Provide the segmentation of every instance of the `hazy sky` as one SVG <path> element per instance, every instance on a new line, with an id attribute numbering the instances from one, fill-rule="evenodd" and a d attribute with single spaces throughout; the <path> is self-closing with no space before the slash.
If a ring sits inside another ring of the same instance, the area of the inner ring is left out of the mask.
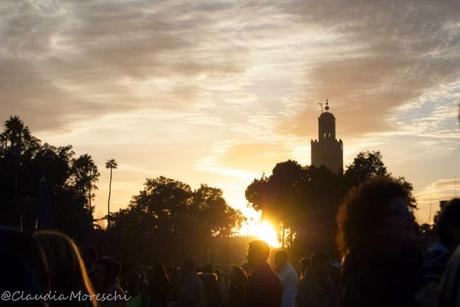
<path id="1" fill-rule="evenodd" d="M 303 164 L 310 164 L 310 139 L 317 136 L 318 103 L 328 98 L 337 120 L 337 135 L 344 140 L 345 165 L 361 150 L 380 150 L 391 172 L 413 183 L 419 202 L 419 221 L 427 222 L 430 198 L 435 211 L 439 199 L 454 197 L 457 176 L 457 196 L 460 196 L 460 132 L 457 119 L 460 99 L 460 1 L 388 1 L 366 0 L 344 1 L 168 1 L 18 1 L 0 1 L 0 118 L 5 121 L 10 114 L 18 114 L 39 138 L 54 145 L 72 144 L 77 154 L 90 153 L 102 172 L 96 199 L 96 215 L 105 214 L 108 188 L 108 172 L 103 165 L 108 158 L 116 158 L 120 168 L 114 172 L 112 203 L 114 209 L 126 206 L 132 196 L 140 190 L 146 178 L 163 175 L 189 183 L 195 188 L 201 183 L 223 188 L 228 203 L 238 208 L 245 207 L 244 190 L 251 181 L 263 173 L 269 174 L 276 162 L 293 159 Z"/>

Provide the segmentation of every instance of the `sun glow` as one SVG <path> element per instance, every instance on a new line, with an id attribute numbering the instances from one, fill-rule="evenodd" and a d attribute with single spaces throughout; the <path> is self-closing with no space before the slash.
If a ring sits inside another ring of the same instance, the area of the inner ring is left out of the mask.
<path id="1" fill-rule="evenodd" d="M 241 236 L 253 237 L 264 241 L 272 247 L 275 248 L 281 247 L 281 243 L 279 239 L 277 231 L 273 224 L 266 220 L 262 220 L 249 220 L 245 222 L 239 230 L 238 233 Z"/>

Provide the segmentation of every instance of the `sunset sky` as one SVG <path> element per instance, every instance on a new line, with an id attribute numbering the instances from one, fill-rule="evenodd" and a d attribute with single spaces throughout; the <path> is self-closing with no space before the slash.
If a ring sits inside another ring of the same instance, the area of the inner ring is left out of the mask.
<path id="1" fill-rule="evenodd" d="M 12 114 L 20 115 L 35 136 L 54 145 L 72 144 L 77 154 L 90 153 L 102 172 L 96 194 L 96 216 L 105 215 L 109 172 L 104 167 L 105 161 L 115 157 L 120 167 L 114 171 L 112 207 L 116 209 L 127 206 L 132 195 L 137 194 L 147 177 L 165 176 L 183 181 L 195 188 L 202 183 L 221 188 L 229 204 L 237 208 L 245 208 L 244 190 L 253 179 L 271 171 L 276 162 L 294 159 L 304 165 L 310 163 L 310 140 L 317 135 L 318 102 L 328 99 L 337 120 L 337 134 L 344 142 L 344 161 L 347 166 L 360 150 L 380 150 L 392 175 L 403 176 L 414 185 L 420 209 L 417 213 L 420 222 L 428 222 L 430 198 L 436 211 L 438 200 L 460 195 L 460 133 L 458 121 L 460 94 L 460 1 L 385 1 L 367 0 L 339 1 L 184 1 L 34 1 L 0 1 L 0 119 L 4 121 Z"/>

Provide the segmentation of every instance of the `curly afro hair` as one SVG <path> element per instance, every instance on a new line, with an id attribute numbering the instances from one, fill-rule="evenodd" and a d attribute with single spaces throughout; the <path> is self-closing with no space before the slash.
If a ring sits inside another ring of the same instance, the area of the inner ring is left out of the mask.
<path id="1" fill-rule="evenodd" d="M 385 217 L 389 211 L 389 206 L 392 200 L 399 198 L 403 199 L 411 207 L 412 200 L 410 192 L 404 184 L 399 180 L 384 176 L 379 176 L 370 179 L 357 187 L 351 189 L 340 206 L 337 216 L 338 231 L 337 236 L 337 246 L 342 256 L 345 256 L 348 252 L 365 248 L 369 249 L 378 242 L 376 242 L 377 233 L 383 224 Z"/>

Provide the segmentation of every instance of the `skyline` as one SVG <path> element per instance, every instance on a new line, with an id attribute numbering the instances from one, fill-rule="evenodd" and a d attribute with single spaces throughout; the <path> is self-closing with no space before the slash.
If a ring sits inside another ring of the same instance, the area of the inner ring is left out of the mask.
<path id="1" fill-rule="evenodd" d="M 115 158 L 120 166 L 113 172 L 112 205 L 114 211 L 127 205 L 131 197 L 141 189 L 145 179 L 161 175 L 183 181 L 197 188 L 202 183 L 221 188 L 228 203 L 237 208 L 245 208 L 244 189 L 253 179 L 270 173 L 275 164 L 292 158 L 303 165 L 310 164 L 310 140 L 317 137 L 318 103 L 328 98 L 337 122 L 337 138 L 344 140 L 344 166 L 349 165 L 360 150 L 380 150 L 390 172 L 396 176 L 403 176 L 413 184 L 420 209 L 417 213 L 420 222 L 426 222 L 429 214 L 429 201 L 433 202 L 433 216 L 439 200 L 459 196 L 460 144 L 458 109 L 460 94 L 460 4 L 454 1 L 383 1 L 319 2 L 315 1 L 251 2 L 211 1 L 155 3 L 140 1 L 98 1 L 94 2 L 62 1 L 11 1 L 0 4 L 0 35 L 5 43 L 0 48 L 0 88 L 2 95 L 0 115 L 3 120 L 14 114 L 19 115 L 37 137 L 54 145 L 72 144 L 77 154 L 89 153 L 97 163 L 101 175 L 96 193 L 96 218 L 105 214 L 108 190 L 108 171 L 104 167 L 106 160 Z"/>

